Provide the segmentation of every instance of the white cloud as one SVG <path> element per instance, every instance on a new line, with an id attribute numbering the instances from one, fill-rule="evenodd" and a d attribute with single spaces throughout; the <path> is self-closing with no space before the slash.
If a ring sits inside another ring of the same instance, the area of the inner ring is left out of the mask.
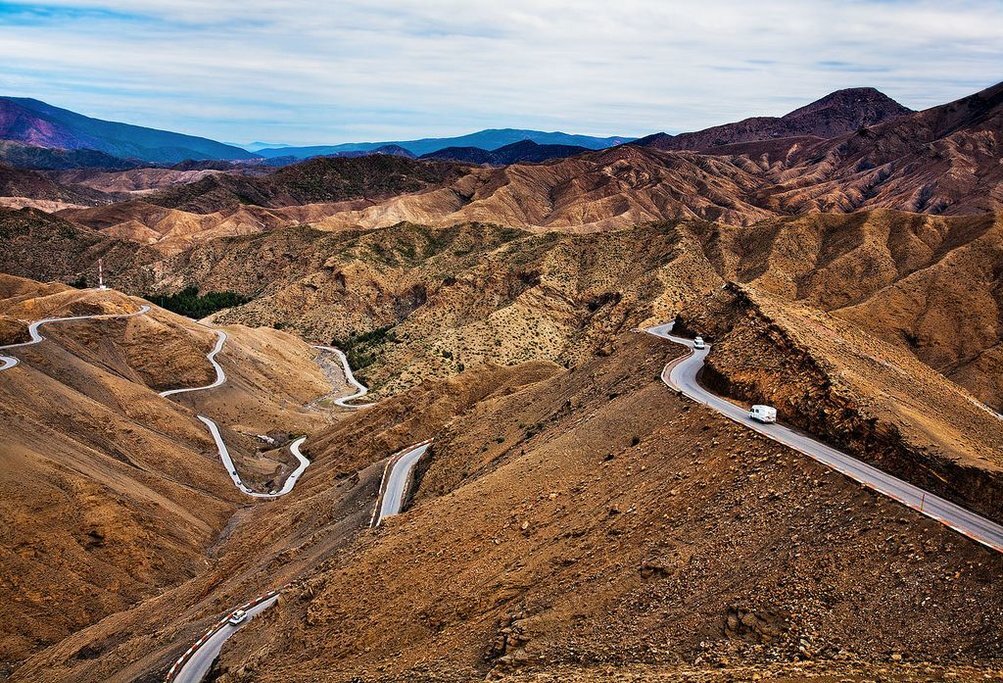
<path id="1" fill-rule="evenodd" d="M 691 130 L 755 114 L 780 114 L 837 88 L 872 84 L 911 107 L 926 107 L 968 94 L 997 80 L 1003 59 L 1003 7 L 997 1 L 971 2 L 884 1 L 828 2 L 703 0 L 699 3 L 627 0 L 618 3 L 566 0 L 334 2 L 325 7 L 304 0 L 227 2 L 124 0 L 51 0 L 42 11 L 0 3 L 0 87 L 6 94 L 31 96 L 92 115 L 233 140 L 259 138 L 300 143 L 412 137 L 466 132 L 488 126 L 528 127 L 608 134 Z"/>

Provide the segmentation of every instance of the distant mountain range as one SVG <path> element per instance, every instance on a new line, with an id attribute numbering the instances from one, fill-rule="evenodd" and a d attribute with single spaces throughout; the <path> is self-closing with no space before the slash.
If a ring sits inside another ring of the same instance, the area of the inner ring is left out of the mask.
<path id="1" fill-rule="evenodd" d="M 203 138 L 92 118 L 50 105 L 34 99 L 2 97 L 0 101 L 0 139 L 32 147 L 66 150 L 92 150 L 122 159 L 133 159 L 155 163 L 174 163 L 191 159 L 241 160 L 255 158 L 254 154 L 242 149 Z"/>
<path id="2" fill-rule="evenodd" d="M 540 144 L 527 139 L 491 150 L 471 146 L 463 147 L 447 147 L 418 157 L 406 148 L 396 144 L 388 144 L 369 150 L 344 151 L 320 156 L 331 157 L 350 158 L 374 155 L 385 155 L 425 160 L 454 161 L 466 163 L 496 165 L 506 165 L 516 163 L 536 163 L 573 156 L 595 150 L 581 146 L 549 144 Z M 268 161 L 287 160 L 291 157 L 274 157 Z"/>
<path id="3" fill-rule="evenodd" d="M 524 140 L 489 151 L 476 147 L 448 147 L 429 154 L 423 155 L 421 159 L 432 159 L 446 161 L 456 161 L 480 164 L 503 165 L 518 163 L 537 163 L 574 156 L 594 150 L 581 146 L 553 144 L 539 144 L 531 140 Z"/>
<path id="4" fill-rule="evenodd" d="M 599 137 L 519 129 L 491 129 L 460 136 L 395 142 L 346 143 L 337 145 L 298 147 L 277 143 L 253 142 L 242 146 L 217 142 L 209 139 L 139 126 L 95 119 L 30 98 L 0 97 L 0 162 L 19 167 L 37 169 L 97 168 L 119 170 L 146 164 L 171 165 L 186 161 L 223 161 L 250 162 L 264 160 L 265 165 L 283 165 L 318 156 L 360 156 L 370 154 L 386 154 L 416 158 L 451 149 L 455 151 L 437 158 L 462 160 L 484 159 L 474 163 L 510 163 L 603 149 L 630 141 L 627 137 Z M 498 149 L 525 142 L 535 143 L 535 147 L 526 147 L 498 153 Z"/>
<path id="5" fill-rule="evenodd" d="M 528 140 L 543 145 L 564 145 L 580 147 L 590 150 L 604 149 L 630 141 L 634 139 L 620 136 L 602 137 L 522 129 L 488 129 L 461 136 L 441 138 L 428 138 L 405 141 L 350 143 L 326 146 L 264 148 L 255 151 L 265 158 L 292 156 L 301 159 L 317 156 L 327 156 L 350 152 L 371 152 L 381 147 L 393 145 L 404 149 L 418 157 L 452 147 L 472 147 L 484 150 L 494 150 L 504 146 Z"/>
<path id="6" fill-rule="evenodd" d="M 108 170 L 120 170 L 143 165 L 173 165 L 183 162 L 217 161 L 280 167 L 318 156 L 353 157 L 376 154 L 493 165 L 542 162 L 629 143 L 658 150 L 691 150 L 709 153 L 729 153 L 733 145 L 803 138 L 822 139 L 832 138 L 908 114 L 912 111 L 873 88 L 855 88 L 837 91 L 781 117 L 755 117 L 694 132 L 675 135 L 659 133 L 639 139 L 620 137 L 600 137 L 523 129 L 488 129 L 461 136 L 390 142 L 372 142 L 306 147 L 286 146 L 276 143 L 254 142 L 241 147 L 202 138 L 121 123 L 98 120 L 31 99 L 0 97 L 0 163 L 31 169 L 98 168 Z"/>
<path id="7" fill-rule="evenodd" d="M 228 142 L 223 143 L 229 145 L 236 146 L 251 152 L 257 152 L 263 149 L 285 148 L 292 146 L 284 143 L 273 143 L 256 141 L 247 144 L 243 144 Z"/>

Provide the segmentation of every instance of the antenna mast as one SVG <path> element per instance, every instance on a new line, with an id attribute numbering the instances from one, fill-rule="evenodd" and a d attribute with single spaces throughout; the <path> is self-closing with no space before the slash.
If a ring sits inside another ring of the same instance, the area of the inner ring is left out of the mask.
<path id="1" fill-rule="evenodd" d="M 99 259 L 99 290 L 106 290 L 107 288 L 104 283 L 103 278 L 103 259 Z"/>

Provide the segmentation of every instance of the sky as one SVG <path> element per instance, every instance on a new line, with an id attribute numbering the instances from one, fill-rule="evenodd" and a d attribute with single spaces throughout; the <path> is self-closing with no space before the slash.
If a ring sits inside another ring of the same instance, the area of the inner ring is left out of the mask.
<path id="1" fill-rule="evenodd" d="M 921 109 L 956 99 L 1003 80 L 1003 1 L 847 0 L 699 0 L 599 0 L 328 0 L 58 0 L 37 4 L 0 1 L 0 95 L 31 97 L 91 116 L 242 143 L 254 141 L 312 144 L 437 137 L 496 127 L 528 128 L 598 135 L 642 135 L 658 131 L 678 133 L 758 115 L 780 115 L 842 87 L 874 86 L 912 109 Z"/>

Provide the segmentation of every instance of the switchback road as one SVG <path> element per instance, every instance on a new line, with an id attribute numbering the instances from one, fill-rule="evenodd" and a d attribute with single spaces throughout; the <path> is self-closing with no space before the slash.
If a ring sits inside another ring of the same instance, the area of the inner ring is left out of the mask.
<path id="1" fill-rule="evenodd" d="M 226 379 L 225 373 L 220 365 L 216 360 L 216 355 L 221 352 L 224 344 L 228 338 L 225 332 L 221 330 L 216 330 L 217 340 L 214 347 L 206 356 L 207 359 L 216 371 L 216 377 L 215 381 L 207 385 L 195 387 L 174 389 L 160 392 L 159 396 L 166 397 L 189 392 L 200 391 L 214 388 L 220 386 L 225 383 Z"/>
<path id="2" fill-rule="evenodd" d="M 334 347 L 327 346 L 315 345 L 314 348 L 333 353 L 339 358 L 347 382 L 357 390 L 349 396 L 338 398 L 334 402 L 337 406 L 350 409 L 360 409 L 376 405 L 373 403 L 366 403 L 362 404 L 348 403 L 364 396 L 368 393 L 368 389 L 357 380 L 354 376 L 350 366 L 346 355 L 341 350 Z"/>
<path id="3" fill-rule="evenodd" d="M 292 442 L 289 447 L 291 454 L 298 460 L 298 466 L 286 479 L 280 489 L 274 492 L 256 492 L 244 483 L 238 473 L 217 425 L 212 419 L 200 414 L 196 416 L 207 428 L 214 440 L 219 456 L 235 486 L 246 495 L 257 498 L 273 498 L 287 494 L 292 490 L 299 478 L 309 465 L 309 460 L 301 453 L 300 447 L 307 438 L 302 437 Z M 160 396 L 167 397 L 184 393 L 207 390 L 223 385 L 226 381 L 226 376 L 222 367 L 216 359 L 228 337 L 223 330 L 215 330 L 217 337 L 216 343 L 206 357 L 215 370 L 216 378 L 212 383 L 203 386 L 174 389 L 160 392 Z"/>
<path id="4" fill-rule="evenodd" d="M 135 317 L 149 312 L 151 306 L 143 305 L 138 311 L 126 314 L 107 314 L 61 317 L 55 317 L 43 319 L 33 322 L 29 325 L 28 330 L 30 337 L 29 341 L 20 343 L 0 346 L 0 351 L 33 345 L 39 343 L 45 339 L 39 332 L 39 328 L 43 325 L 58 322 L 89 320 L 100 320 Z M 0 354 L 0 371 L 11 369 L 20 362 L 16 357 Z"/>
<path id="5" fill-rule="evenodd" d="M 307 437 L 301 437 L 290 444 L 289 449 L 298 462 L 297 468 L 287 476 L 282 487 L 278 491 L 264 493 L 255 491 L 244 483 L 237 472 L 217 424 L 209 418 L 202 415 L 197 415 L 198 419 L 206 425 L 215 442 L 220 458 L 232 480 L 239 490 L 249 496 L 259 498 L 273 498 L 287 494 L 292 490 L 299 477 L 309 467 L 310 462 L 300 451 L 300 447 Z"/>

